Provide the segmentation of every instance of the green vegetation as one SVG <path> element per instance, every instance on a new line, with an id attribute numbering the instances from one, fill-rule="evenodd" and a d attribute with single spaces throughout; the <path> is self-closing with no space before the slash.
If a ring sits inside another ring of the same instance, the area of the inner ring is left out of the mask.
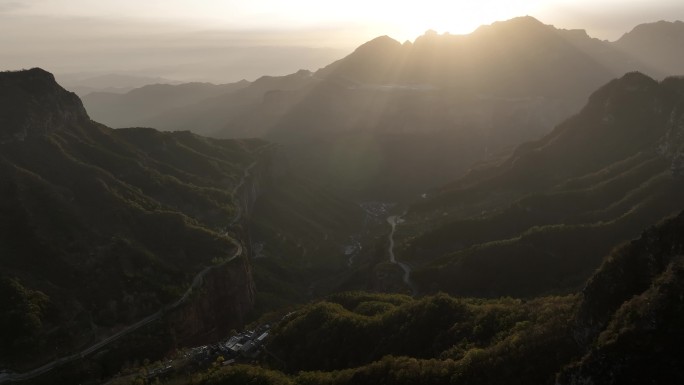
<path id="1" fill-rule="evenodd" d="M 364 210 L 314 181 L 292 175 L 277 163 L 273 173 L 240 190 L 247 171 L 260 160 L 263 142 L 256 140 L 229 141 L 203 138 L 187 132 L 163 133 L 144 128 L 113 130 L 90 121 L 77 100 L 54 87 L 40 70 L 30 75 L 48 82 L 51 97 L 30 97 L 18 104 L 25 114 L 0 115 L 0 131 L 4 121 L 20 125 L 0 134 L 0 229 L 0 366 L 17 370 L 68 355 L 142 319 L 146 327 L 113 342 L 86 362 L 69 362 L 51 379 L 75 378 L 86 372 L 112 375 L 127 360 L 138 361 L 145 356 L 161 357 L 184 343 L 205 343 L 252 317 L 283 307 L 294 310 L 274 325 L 249 334 L 258 339 L 236 363 L 215 355 L 231 354 L 225 346 L 204 347 L 178 358 L 184 365 L 164 366 L 162 382 L 205 384 L 561 384 L 666 381 L 683 379 L 680 351 L 684 318 L 684 213 L 642 233 L 641 238 L 627 243 L 647 226 L 683 209 L 684 181 L 681 177 L 683 96 L 677 79 L 660 83 L 634 72 L 597 90 L 583 111 L 540 140 L 520 146 L 506 162 L 478 169 L 413 206 L 395 233 L 397 256 L 411 265 L 411 277 L 424 296 L 337 291 L 341 288 L 385 289 L 404 284 L 392 278 L 398 267 L 387 262 L 387 234 L 368 230 Z M 338 169 L 328 184 L 351 177 L 348 189 L 367 194 L 374 178 L 385 160 L 377 143 L 389 137 L 376 133 L 357 134 L 297 159 L 321 170 Z M 277 135 L 286 135 L 315 104 L 302 103 L 285 115 Z M 343 249 L 351 242 L 360 249 L 361 234 L 365 237 L 363 260 L 352 263 Z M 193 283 L 188 306 L 169 306 Z M 258 189 L 264 191 L 255 209 L 241 201 Z M 138 375 L 128 373 L 134 383 L 147 383 L 147 359 Z M 307 98 L 330 96 L 327 89 L 315 89 Z M 264 106 L 278 100 L 278 91 L 263 99 Z M 357 163 L 344 161 L 361 149 Z M 519 19 L 530 29 L 540 25 Z M 0 86 L 0 102 L 9 98 Z M 234 225 L 239 218 L 251 227 Z"/>
<path id="2" fill-rule="evenodd" d="M 43 329 L 43 321 L 46 317 L 50 299 L 42 292 L 25 288 L 16 278 L 0 277 L 0 341 L 3 347 L 17 351 L 23 351 L 29 346 L 33 344 Z"/>
<path id="3" fill-rule="evenodd" d="M 10 277 L 21 277 L 21 284 L 4 285 L 21 294 L 7 297 L 8 318 L 3 320 L 3 341 L 0 345 L 0 365 L 16 367 L 65 355 L 157 311 L 178 298 L 189 286 L 194 276 L 205 267 L 231 258 L 236 253 L 236 243 L 226 231 L 237 212 L 238 198 L 232 195 L 247 167 L 258 159 L 263 140 L 223 140 L 203 138 L 189 132 L 164 133 L 149 128 L 111 129 L 89 120 L 78 98 L 59 87 L 51 75 L 39 69 L 29 71 L 4 73 L 0 77 L 0 100 L 11 108 L 0 110 L 0 215 L 0 270 Z M 44 293 L 49 299 L 49 314 L 45 313 L 45 306 L 38 293 Z M 22 350 L 15 348 L 23 340 Z"/>
<path id="4" fill-rule="evenodd" d="M 378 360 L 387 355 L 404 355 L 425 359 L 433 357 L 460 359 L 470 350 L 492 347 L 510 338 L 520 338 L 520 333 L 530 332 L 531 325 L 558 326 L 552 317 L 569 318 L 574 301 L 572 297 L 542 299 L 528 302 L 512 299 L 490 300 L 458 299 L 441 294 L 417 300 L 395 295 L 373 295 L 358 293 L 334 295 L 325 301 L 305 307 L 278 328 L 269 349 L 286 362 L 288 369 L 307 370 L 333 370 L 359 366 Z M 374 310 L 373 315 L 367 315 L 369 308 Z"/>
<path id="5" fill-rule="evenodd" d="M 280 370 L 241 365 L 211 369 L 207 372 L 194 375 L 193 384 L 398 384 L 467 383 L 490 384 L 500 383 L 503 374 L 512 383 L 549 383 L 565 361 L 577 356 L 578 352 L 572 339 L 569 321 L 573 316 L 577 298 L 573 296 L 541 298 L 530 302 L 504 298 L 497 300 L 460 299 L 441 294 L 417 300 L 405 296 L 355 292 L 332 295 L 323 301 L 300 308 L 295 315 L 280 323 L 269 346 L 269 355 L 283 360 L 267 360 L 266 365 L 272 365 Z M 366 313 L 373 308 L 372 315 Z"/>
<path id="6" fill-rule="evenodd" d="M 268 345 L 268 352 L 258 366 L 239 365 L 213 368 L 192 375 L 192 380 L 183 382 L 197 384 L 239 384 L 243 383 L 303 385 L 316 384 L 560 384 L 585 383 L 619 384 L 628 383 L 678 383 L 684 376 L 681 366 L 681 324 L 684 320 L 684 308 L 681 299 L 684 294 L 684 212 L 678 216 L 646 231 L 636 240 L 622 246 L 611 253 L 580 294 L 561 297 L 541 297 L 526 301 L 511 298 L 489 299 L 457 298 L 442 294 L 415 299 L 406 296 L 357 292 L 335 294 L 321 301 L 300 307 L 293 315 L 278 324 Z M 178 383 L 181 377 L 169 379 L 168 384 Z"/>
<path id="7" fill-rule="evenodd" d="M 339 197 L 335 194 L 307 179 L 293 175 L 290 170 L 281 170 L 262 186 L 263 191 L 257 201 L 249 223 L 255 256 L 253 260 L 255 285 L 258 289 L 255 314 L 260 314 L 294 303 L 302 303 L 312 296 L 328 292 L 335 286 L 336 276 L 348 272 L 348 256 L 344 256 L 344 246 L 350 243 L 350 235 L 356 235 L 363 230 L 364 212 L 357 204 Z"/>
<path id="8" fill-rule="evenodd" d="M 675 172 L 681 132 L 672 122 L 681 118 L 683 94 L 673 84 L 682 80 L 670 79 L 660 83 L 638 73 L 630 73 L 605 85 L 592 95 L 586 107 L 577 115 L 558 126 L 552 133 L 537 141 L 521 145 L 510 159 L 496 166 L 482 168 L 444 188 L 429 199 L 414 205 L 397 231 L 399 259 L 409 261 L 415 268 L 414 280 L 424 292 L 446 291 L 453 294 L 494 297 L 503 295 L 530 296 L 576 291 L 598 266 L 601 260 L 614 246 L 637 236 L 644 228 L 684 209 L 684 180 Z"/>

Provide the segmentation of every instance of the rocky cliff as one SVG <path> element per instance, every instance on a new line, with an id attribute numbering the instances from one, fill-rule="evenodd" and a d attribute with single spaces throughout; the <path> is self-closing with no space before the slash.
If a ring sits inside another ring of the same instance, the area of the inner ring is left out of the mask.
<path id="1" fill-rule="evenodd" d="M 210 271 L 204 278 L 200 289 L 191 298 L 188 304 L 171 313 L 168 318 L 168 324 L 179 346 L 187 346 L 216 341 L 219 337 L 223 337 L 232 329 L 239 329 L 244 325 L 255 304 L 256 289 L 252 273 L 251 258 L 253 254 L 250 236 L 249 221 L 253 207 L 262 190 L 264 180 L 270 176 L 270 148 L 263 148 L 259 159 L 246 170 L 244 176 L 244 183 L 236 192 L 235 198 L 239 205 L 239 212 L 231 230 L 237 239 L 242 240 L 242 254 L 234 260 Z"/>
<path id="2" fill-rule="evenodd" d="M 0 142 L 15 140 L 23 140 L 28 137 L 33 137 L 42 135 L 71 126 L 80 124 L 90 120 L 79 98 L 73 93 L 65 90 L 57 84 L 52 74 L 39 68 L 34 68 L 30 70 L 18 72 L 5 72 L 0 74 Z"/>
<path id="3" fill-rule="evenodd" d="M 205 277 L 201 289 L 194 294 L 188 304 L 180 308 L 169 315 L 167 322 L 179 346 L 190 346 L 213 341 L 228 334 L 231 329 L 238 329 L 244 326 L 248 313 L 253 309 L 255 298 L 255 288 L 247 252 L 235 260 L 211 271 Z"/>
<path id="4" fill-rule="evenodd" d="M 684 322 L 684 212 L 676 217 L 651 228 L 644 232 L 641 237 L 615 250 L 605 261 L 599 270 L 591 279 L 582 293 L 582 298 L 576 319 L 575 337 L 579 345 L 587 352 L 579 361 L 567 366 L 558 377 L 558 384 L 610 384 L 681 383 L 684 379 L 681 369 L 681 349 L 684 339 L 681 326 Z"/>

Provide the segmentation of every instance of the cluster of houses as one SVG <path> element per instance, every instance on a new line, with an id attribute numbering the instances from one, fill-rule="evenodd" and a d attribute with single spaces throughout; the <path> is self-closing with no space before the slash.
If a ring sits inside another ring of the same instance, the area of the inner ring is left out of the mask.
<path id="1" fill-rule="evenodd" d="M 251 330 L 245 330 L 233 336 L 226 340 L 209 345 L 198 346 L 186 351 L 183 355 L 183 360 L 188 360 L 191 366 L 201 367 L 205 367 L 214 363 L 218 363 L 217 358 L 222 357 L 221 365 L 229 365 L 236 362 L 256 359 L 262 351 L 271 331 L 271 324 L 263 324 Z M 167 376 L 178 370 L 178 365 L 173 365 L 173 361 L 167 361 L 149 370 L 146 376 L 147 381 L 151 381 L 155 378 L 162 378 Z M 291 312 L 283 316 L 281 320 L 285 320 L 295 314 L 295 312 Z"/>
<path id="2" fill-rule="evenodd" d="M 230 364 L 241 358 L 250 359 L 256 358 L 261 353 L 261 348 L 269 335 L 271 326 L 268 324 L 264 324 L 253 330 L 245 330 L 238 334 L 231 337 L 226 341 L 222 341 L 211 345 L 206 345 L 193 348 L 186 354 L 186 358 L 190 358 L 197 363 L 206 363 L 214 361 L 217 356 L 224 356 L 224 364 Z"/>
<path id="3" fill-rule="evenodd" d="M 247 358 L 255 358 L 259 353 L 261 348 L 269 334 L 270 328 L 270 324 L 265 324 L 254 330 L 248 330 L 231 337 L 228 341 L 222 344 L 219 344 L 219 348 L 222 352 L 230 354 L 233 356 L 241 356 Z"/>

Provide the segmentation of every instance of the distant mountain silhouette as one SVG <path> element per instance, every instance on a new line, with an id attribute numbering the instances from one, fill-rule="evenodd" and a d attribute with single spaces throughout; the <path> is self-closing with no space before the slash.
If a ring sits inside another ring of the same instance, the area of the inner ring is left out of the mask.
<path id="1" fill-rule="evenodd" d="M 684 192 L 682 130 L 684 118 L 684 79 L 671 77 L 660 83 L 640 73 L 631 73 L 610 82 L 594 93 L 580 113 L 559 125 L 548 135 L 539 140 L 520 145 L 507 160 L 498 165 L 475 169 L 458 181 L 432 193 L 430 197 L 414 206 L 407 217 L 405 255 L 413 256 L 413 263 L 424 266 L 414 275 L 427 291 L 445 290 L 462 295 L 532 295 L 555 290 L 570 290 L 581 284 L 597 266 L 603 255 L 620 242 L 637 236 L 642 229 L 684 208 L 681 196 Z"/>
<path id="2" fill-rule="evenodd" d="M 343 59 L 335 62 L 318 71 L 317 75 L 322 77 L 335 76 L 341 77 L 345 79 L 361 83 L 369 83 L 382 84 L 391 83 L 396 80 L 397 72 L 397 68 L 404 62 L 409 45 L 404 46 L 397 41 L 387 36 L 381 36 L 370 41 L 358 47 L 354 52 Z"/>
<path id="3" fill-rule="evenodd" d="M 559 29 L 557 31 L 566 41 L 585 53 L 603 67 L 609 69 L 618 76 L 633 71 L 638 71 L 657 78 L 662 78 L 671 75 L 675 75 L 677 72 L 667 72 L 647 64 L 647 58 L 639 55 L 632 55 L 615 46 L 616 44 L 589 37 L 585 30 L 576 29 L 572 30 Z"/>
<path id="4" fill-rule="evenodd" d="M 551 26 L 546 25 L 531 17 L 521 17 L 479 28 L 469 35 L 453 35 L 430 32 L 417 38 L 413 44 L 404 46 L 387 38 L 380 38 L 366 44 L 347 57 L 320 71 L 321 76 L 336 76 L 362 82 L 379 84 L 394 83 L 427 83 L 435 86 L 464 88 L 480 94 L 514 97 L 544 96 L 583 97 L 600 83 L 615 75 L 613 69 L 604 67 L 592 57 L 567 41 L 562 33 Z"/>
<path id="5" fill-rule="evenodd" d="M 672 75 L 684 75 L 684 51 L 682 48 L 682 41 L 684 41 L 684 22 L 680 21 L 670 22 L 660 21 L 658 22 L 639 25 L 612 44 L 617 48 L 642 61 L 662 73 Z"/>
<path id="6" fill-rule="evenodd" d="M 162 84 L 150 85 L 135 89 L 124 94 L 100 92 L 91 93 L 83 97 L 83 102 L 87 109 L 100 122 L 113 127 L 128 127 L 135 126 L 159 114 L 168 113 L 174 109 L 198 103 L 210 98 L 230 93 L 248 86 L 250 82 L 245 81 L 221 85 L 216 85 L 209 83 L 187 83 L 178 85 Z"/>
<path id="7" fill-rule="evenodd" d="M 301 70 L 296 73 L 284 76 L 264 76 L 254 81 L 246 87 L 203 100 L 197 103 L 168 109 L 164 112 L 141 121 L 136 125 L 155 127 L 166 130 L 181 130 L 190 129 L 194 132 L 206 135 L 221 136 L 227 135 L 215 135 L 227 122 L 235 120 L 242 114 L 248 114 L 267 100 L 267 94 L 271 92 L 281 92 L 305 89 L 310 84 L 316 81 L 308 70 Z M 231 133 L 233 137 L 259 137 L 264 132 L 265 128 L 260 126 L 251 127 L 247 126 L 242 126 Z M 260 119 L 256 115 L 254 119 Z M 108 107 L 103 106 L 103 110 Z"/>
<path id="8" fill-rule="evenodd" d="M 117 73 L 96 75 L 84 73 L 73 73 L 71 74 L 61 74 L 57 75 L 57 81 L 67 89 L 75 93 L 81 97 L 93 92 L 101 92 L 124 93 L 136 88 L 142 87 L 153 84 L 179 84 L 180 82 L 160 77 L 153 77 L 118 74 Z"/>
<path id="9" fill-rule="evenodd" d="M 304 71 L 282 77 L 263 77 L 243 89 L 183 106 L 170 107 L 154 116 L 127 122 L 131 125 L 156 127 L 167 130 L 190 129 L 198 133 L 219 137 L 261 137 L 287 145 L 282 149 L 292 155 L 292 163 L 307 175 L 355 195 L 370 198 L 396 199 L 416 195 L 433 186 L 443 184 L 460 175 L 474 162 L 491 160 L 508 154 L 512 147 L 524 141 L 542 137 L 555 125 L 579 109 L 597 86 L 629 71 L 639 70 L 653 76 L 664 76 L 661 71 L 606 42 L 591 38 L 582 31 L 559 30 L 530 17 L 521 17 L 479 28 L 469 35 L 452 35 L 429 32 L 410 43 L 402 44 L 384 35 L 361 46 L 348 56 L 313 73 Z M 95 109 L 88 108 L 95 119 L 127 115 L 117 104 L 105 100 Z"/>

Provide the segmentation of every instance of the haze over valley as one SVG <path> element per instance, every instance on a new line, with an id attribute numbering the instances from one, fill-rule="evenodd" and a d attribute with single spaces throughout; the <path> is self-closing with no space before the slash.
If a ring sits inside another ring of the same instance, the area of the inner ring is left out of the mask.
<path id="1" fill-rule="evenodd" d="M 287 5 L 270 1 L 133 3 L 135 2 L 0 1 L 0 128 L 0 384 L 379 384 L 609 384 L 682 382 L 684 199 L 684 24 L 684 9 L 676 2 L 579 2 L 549 1 L 468 3 L 433 1 L 409 5 L 385 2 L 326 5 L 299 0 Z"/>

